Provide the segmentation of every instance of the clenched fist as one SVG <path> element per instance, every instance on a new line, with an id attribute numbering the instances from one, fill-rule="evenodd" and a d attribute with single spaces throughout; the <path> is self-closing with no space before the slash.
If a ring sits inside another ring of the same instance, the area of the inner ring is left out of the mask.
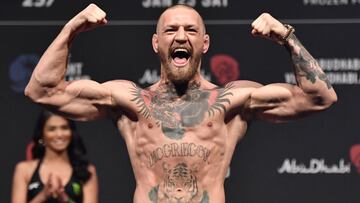
<path id="1" fill-rule="evenodd" d="M 66 24 L 72 31 L 73 32 L 77 34 L 78 33 L 92 29 L 98 27 L 107 23 L 106 17 L 106 13 L 96 5 L 95 4 L 91 4 L 88 6 L 74 17 Z"/>
<path id="2" fill-rule="evenodd" d="M 283 37 L 287 34 L 288 30 L 284 25 L 269 14 L 267 13 L 262 13 L 257 19 L 253 21 L 252 26 L 252 30 L 251 32 L 253 36 L 259 36 L 276 42 L 279 44 L 283 44 Z"/>

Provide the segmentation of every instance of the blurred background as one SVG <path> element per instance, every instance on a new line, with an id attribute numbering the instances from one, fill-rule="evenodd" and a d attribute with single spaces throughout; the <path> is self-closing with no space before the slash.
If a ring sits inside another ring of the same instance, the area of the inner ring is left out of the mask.
<path id="1" fill-rule="evenodd" d="M 360 202 L 360 135 L 359 131 L 360 99 L 359 83 L 360 59 L 360 0 L 310 0 L 266 1 L 254 0 L 250 1 L 220 0 L 148 0 L 126 1 L 105 0 L 101 1 L 41 0 L 0 1 L 0 116 L 1 132 L 0 163 L 0 202 L 10 202 L 12 175 L 16 163 L 25 159 L 27 146 L 30 142 L 36 118 L 41 108 L 25 98 L 23 91 L 36 64 L 42 54 L 68 20 L 92 2 L 107 12 L 108 25 L 82 34 L 75 39 L 69 57 L 67 80 L 87 78 L 102 82 L 115 79 L 124 79 L 131 80 L 145 87 L 157 81 L 160 73 L 158 59 L 151 47 L 151 37 L 154 32 L 157 18 L 166 7 L 179 3 L 185 3 L 197 9 L 204 18 L 211 41 L 210 49 L 203 59 L 203 75 L 214 83 L 221 85 L 233 80 L 253 80 L 265 84 L 276 82 L 295 83 L 289 56 L 285 48 L 271 42 L 251 36 L 251 22 L 263 12 L 268 12 L 282 22 L 291 24 L 296 30 L 296 34 L 303 44 L 318 61 L 325 71 L 338 94 L 339 102 L 326 111 L 307 118 L 284 124 L 271 124 L 263 122 L 254 122 L 243 140 L 238 144 L 231 164 L 230 175 L 225 182 L 227 202 L 262 203 L 293 203 L 302 202 L 351 203 Z M 100 185 L 100 203 L 132 202 L 135 185 L 134 178 L 125 144 L 112 122 L 108 120 L 102 120 L 78 124 L 80 133 L 84 138 L 90 160 L 96 166 Z"/>

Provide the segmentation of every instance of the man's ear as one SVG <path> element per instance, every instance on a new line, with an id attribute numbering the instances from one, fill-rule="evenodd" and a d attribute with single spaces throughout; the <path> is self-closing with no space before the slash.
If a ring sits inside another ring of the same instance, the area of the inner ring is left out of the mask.
<path id="1" fill-rule="evenodd" d="M 155 53 L 158 53 L 158 38 L 157 34 L 153 34 L 152 39 L 152 46 Z"/>
<path id="2" fill-rule="evenodd" d="M 206 53 L 208 51 L 210 44 L 210 36 L 207 34 L 204 35 L 204 40 L 203 53 Z"/>

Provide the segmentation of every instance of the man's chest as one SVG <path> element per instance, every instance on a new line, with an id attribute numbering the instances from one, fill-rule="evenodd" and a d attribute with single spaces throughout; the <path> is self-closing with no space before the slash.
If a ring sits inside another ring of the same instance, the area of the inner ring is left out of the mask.
<path id="1" fill-rule="evenodd" d="M 223 89 L 211 90 L 198 90 L 200 89 L 187 92 L 186 94 L 179 98 L 174 98 L 173 94 L 168 92 L 161 92 L 140 91 L 133 100 L 137 105 L 139 116 L 143 117 L 144 119 L 153 121 L 158 128 L 160 128 L 162 133 L 168 138 L 177 140 L 183 138 L 186 132 L 195 130 L 196 131 L 202 131 L 210 128 L 214 128 L 214 122 L 220 123 L 223 122 L 226 109 L 230 104 L 230 100 L 225 96 L 229 96 Z"/>

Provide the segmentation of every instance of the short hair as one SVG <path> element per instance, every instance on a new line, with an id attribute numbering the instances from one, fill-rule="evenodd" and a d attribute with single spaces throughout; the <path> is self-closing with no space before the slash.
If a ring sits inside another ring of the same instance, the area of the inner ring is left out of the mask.
<path id="1" fill-rule="evenodd" d="M 201 22 L 202 22 L 202 26 L 204 30 L 204 34 L 206 34 L 206 27 L 204 21 L 202 17 L 198 11 L 192 7 L 186 4 L 177 4 L 173 5 L 167 8 L 162 12 L 157 21 L 156 28 L 156 32 L 157 32 L 159 28 L 159 24 L 160 20 L 165 12 L 169 10 L 174 9 L 179 7 L 186 8 L 190 10 L 192 10 L 197 13 L 200 18 Z"/>

